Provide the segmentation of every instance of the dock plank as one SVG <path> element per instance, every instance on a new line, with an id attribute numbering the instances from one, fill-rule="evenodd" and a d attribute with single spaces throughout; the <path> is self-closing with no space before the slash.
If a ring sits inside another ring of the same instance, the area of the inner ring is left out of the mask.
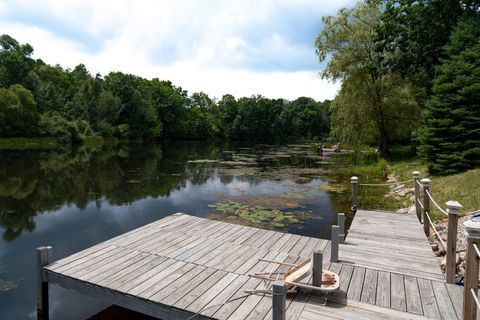
<path id="1" fill-rule="evenodd" d="M 416 314 L 423 315 L 423 310 L 421 302 L 421 298 L 417 280 L 417 278 L 410 276 L 404 276 L 405 289 L 406 295 L 406 306 L 408 312 Z"/>
<path id="2" fill-rule="evenodd" d="M 387 272 L 383 271 L 378 271 L 377 286 L 376 306 L 377 305 L 383 307 L 390 308 L 391 302 L 391 274 Z"/>
<path id="3" fill-rule="evenodd" d="M 431 281 L 432 288 L 434 293 L 441 318 L 446 320 L 451 319 L 461 318 L 461 315 L 456 313 L 456 308 L 452 301 L 449 294 L 445 283 L 438 281 Z M 457 308 L 461 310 L 461 303 Z"/>
<path id="4" fill-rule="evenodd" d="M 417 279 L 422 305 L 424 315 L 431 318 L 439 319 L 441 318 L 439 310 L 432 286 L 431 281 L 426 279 Z"/>
<path id="5" fill-rule="evenodd" d="M 340 275 L 340 290 L 328 295 L 327 306 L 321 305 L 319 299 L 312 296 L 310 291 L 301 291 L 287 297 L 287 319 L 423 319 L 427 316 L 436 319 L 461 319 L 462 293 L 460 287 L 444 283 L 444 278 L 421 227 L 415 217 L 385 212 L 358 210 L 353 220 L 345 244 L 340 246 L 340 258 L 338 263 L 330 263 L 330 242 L 326 240 L 238 225 L 180 214 L 175 214 L 96 245 L 44 267 L 53 282 L 84 292 L 150 315 L 166 319 L 186 319 L 194 315 L 199 319 L 272 319 L 272 300 L 270 295 L 247 295 L 244 290 L 268 289 L 261 280 L 248 277 L 252 272 L 287 272 L 289 267 L 276 265 L 259 259 L 297 263 L 311 257 L 314 250 L 322 251 L 324 268 Z M 300 282 L 311 284 L 310 274 Z"/>
<path id="6" fill-rule="evenodd" d="M 394 273 L 390 274 L 391 280 L 391 308 L 397 310 L 402 311 L 406 311 L 406 303 L 405 286 L 404 279 L 403 275 Z"/>

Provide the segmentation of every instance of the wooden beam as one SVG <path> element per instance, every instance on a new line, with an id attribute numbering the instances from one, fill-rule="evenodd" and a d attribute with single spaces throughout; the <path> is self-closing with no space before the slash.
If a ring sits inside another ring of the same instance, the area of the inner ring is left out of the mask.
<path id="1" fill-rule="evenodd" d="M 187 319 L 195 314 L 193 313 L 152 301 L 141 298 L 137 296 L 125 294 L 118 291 L 76 280 L 69 277 L 63 276 L 47 270 L 46 274 L 49 283 L 54 283 L 66 289 L 72 289 L 88 296 L 98 298 L 109 303 L 114 304 L 151 316 L 166 320 L 170 320 Z M 206 320 L 211 318 L 200 314 L 195 316 L 195 320 Z"/>

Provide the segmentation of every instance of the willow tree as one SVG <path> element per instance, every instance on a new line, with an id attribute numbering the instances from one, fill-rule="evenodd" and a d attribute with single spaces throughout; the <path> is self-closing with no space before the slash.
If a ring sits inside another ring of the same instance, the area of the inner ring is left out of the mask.
<path id="1" fill-rule="evenodd" d="M 332 111 L 332 133 L 344 142 L 362 144 L 369 144 L 375 141 L 380 155 L 388 155 L 390 143 L 408 139 L 415 125 L 418 108 L 413 97 L 411 86 L 398 75 L 382 68 L 382 62 L 385 58 L 382 53 L 381 43 L 375 42 L 376 32 L 381 21 L 382 8 L 378 1 L 370 1 L 366 3 L 358 3 L 354 8 L 341 8 L 335 16 L 323 16 L 323 27 L 315 41 L 316 52 L 321 62 L 329 59 L 326 67 L 321 73 L 322 77 L 342 82 L 341 90 L 333 102 Z"/>

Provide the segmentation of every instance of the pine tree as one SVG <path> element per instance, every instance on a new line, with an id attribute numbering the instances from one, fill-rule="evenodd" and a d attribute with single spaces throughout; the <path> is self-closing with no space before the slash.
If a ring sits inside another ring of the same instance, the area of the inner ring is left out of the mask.
<path id="1" fill-rule="evenodd" d="M 421 145 L 420 152 L 427 161 L 430 173 L 435 174 L 445 175 L 466 170 L 480 165 L 480 18 L 480 14 L 476 13 L 472 16 L 463 19 L 453 31 L 448 44 L 444 48 L 447 58 L 442 60 L 436 71 L 436 76 L 433 82 L 433 94 L 428 102 L 425 112 L 425 127 L 420 136 Z"/>

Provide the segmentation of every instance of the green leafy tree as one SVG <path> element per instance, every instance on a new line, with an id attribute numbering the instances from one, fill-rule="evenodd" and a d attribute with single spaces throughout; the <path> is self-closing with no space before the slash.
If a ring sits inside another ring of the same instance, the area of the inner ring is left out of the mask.
<path id="1" fill-rule="evenodd" d="M 37 102 L 38 106 L 40 112 L 51 111 L 59 112 L 63 116 L 69 119 L 75 119 L 76 115 L 77 115 L 76 106 L 69 103 L 72 99 L 78 89 L 71 78 L 60 66 L 41 65 L 33 72 L 28 76 L 28 81 Z"/>
<path id="2" fill-rule="evenodd" d="M 317 37 L 315 42 L 317 54 L 321 62 L 330 58 L 325 69 L 321 73 L 324 78 L 343 81 L 341 92 L 335 100 L 332 115 L 333 130 L 337 137 L 350 143 L 350 137 L 358 134 L 357 130 L 360 124 L 365 124 L 364 134 L 369 131 L 368 135 L 362 134 L 359 143 L 370 143 L 370 135 L 374 135 L 379 153 L 383 155 L 389 154 L 389 145 L 403 132 L 403 128 L 410 128 L 414 125 L 417 109 L 411 97 L 412 91 L 408 83 L 396 75 L 381 68 L 382 55 L 375 46 L 376 31 L 381 21 L 382 8 L 378 1 L 371 1 L 366 3 L 358 3 L 354 8 L 344 8 L 339 10 L 336 16 L 329 16 L 323 17 L 323 28 Z M 405 135 L 410 136 L 410 129 Z"/>
<path id="3" fill-rule="evenodd" d="M 5 34 L 0 36 L 0 87 L 8 87 L 14 84 L 20 84 L 25 85 L 25 81 L 28 74 L 35 67 L 35 62 L 31 57 L 34 48 L 28 44 L 19 44 L 18 41 Z"/>
<path id="4" fill-rule="evenodd" d="M 31 92 L 19 84 L 13 85 L 8 89 L 0 88 L 0 136 L 14 137 L 19 136 L 35 136 L 37 133 L 38 126 L 37 128 L 39 114 L 38 113 L 36 103 Z"/>
<path id="5" fill-rule="evenodd" d="M 148 97 L 156 112 L 158 118 L 162 124 L 162 137 L 167 138 L 181 138 L 183 127 L 183 120 L 186 115 L 186 109 L 185 107 L 188 99 L 187 92 L 183 90 L 179 87 L 175 87 L 170 81 L 162 81 L 156 78 L 149 80 L 143 80 L 141 85 L 143 95 Z"/>
<path id="6" fill-rule="evenodd" d="M 55 111 L 49 111 L 41 114 L 39 121 L 39 130 L 42 135 L 51 137 L 55 137 L 67 143 L 76 143 L 85 141 L 86 137 L 93 136 L 93 131 L 87 121 L 79 119 L 78 120 L 70 121 L 57 112 Z"/>
<path id="7" fill-rule="evenodd" d="M 445 53 L 448 58 L 443 59 L 441 64 L 437 69 L 437 75 L 433 82 L 433 94 L 427 104 L 425 115 L 426 126 L 421 133 L 421 153 L 427 161 L 430 172 L 436 174 L 449 174 L 465 170 L 480 165 L 480 160 L 478 156 L 480 152 L 480 21 L 480 14 L 477 13 L 460 22 L 453 32 L 449 42 L 445 47 Z"/>
<path id="8" fill-rule="evenodd" d="M 197 93 L 193 93 L 189 100 L 189 105 L 187 111 L 187 122 L 185 125 L 186 130 L 191 134 L 186 134 L 192 138 L 198 137 L 196 138 L 204 139 L 216 137 L 219 133 L 219 123 L 220 117 L 216 103 L 204 92 L 199 92 Z"/>
<path id="9" fill-rule="evenodd" d="M 220 135 L 225 138 L 229 138 L 232 137 L 232 131 L 233 123 L 237 115 L 237 102 L 234 96 L 229 94 L 225 94 L 222 98 L 217 104 L 220 116 Z"/>
<path id="10" fill-rule="evenodd" d="M 435 68 L 444 54 L 443 47 L 447 42 L 454 27 L 466 11 L 474 10 L 471 6 L 474 1 L 466 0 L 385 0 L 384 4 L 385 8 L 381 18 L 382 22 L 377 28 L 378 34 L 375 42 L 378 50 L 383 56 L 382 64 L 385 69 L 390 69 L 400 73 L 404 77 L 409 78 L 420 90 L 416 92 L 421 106 L 431 93 L 433 79 L 435 75 Z"/>
<path id="11" fill-rule="evenodd" d="M 162 127 L 162 123 L 158 120 L 156 111 L 150 99 L 142 95 L 141 88 L 141 79 L 135 76 L 118 72 L 112 72 L 105 78 L 105 88 L 110 91 L 121 100 L 121 106 L 119 114 L 119 122 L 128 126 L 128 131 L 127 136 L 131 138 L 150 138 L 155 139 L 161 137 Z"/>

